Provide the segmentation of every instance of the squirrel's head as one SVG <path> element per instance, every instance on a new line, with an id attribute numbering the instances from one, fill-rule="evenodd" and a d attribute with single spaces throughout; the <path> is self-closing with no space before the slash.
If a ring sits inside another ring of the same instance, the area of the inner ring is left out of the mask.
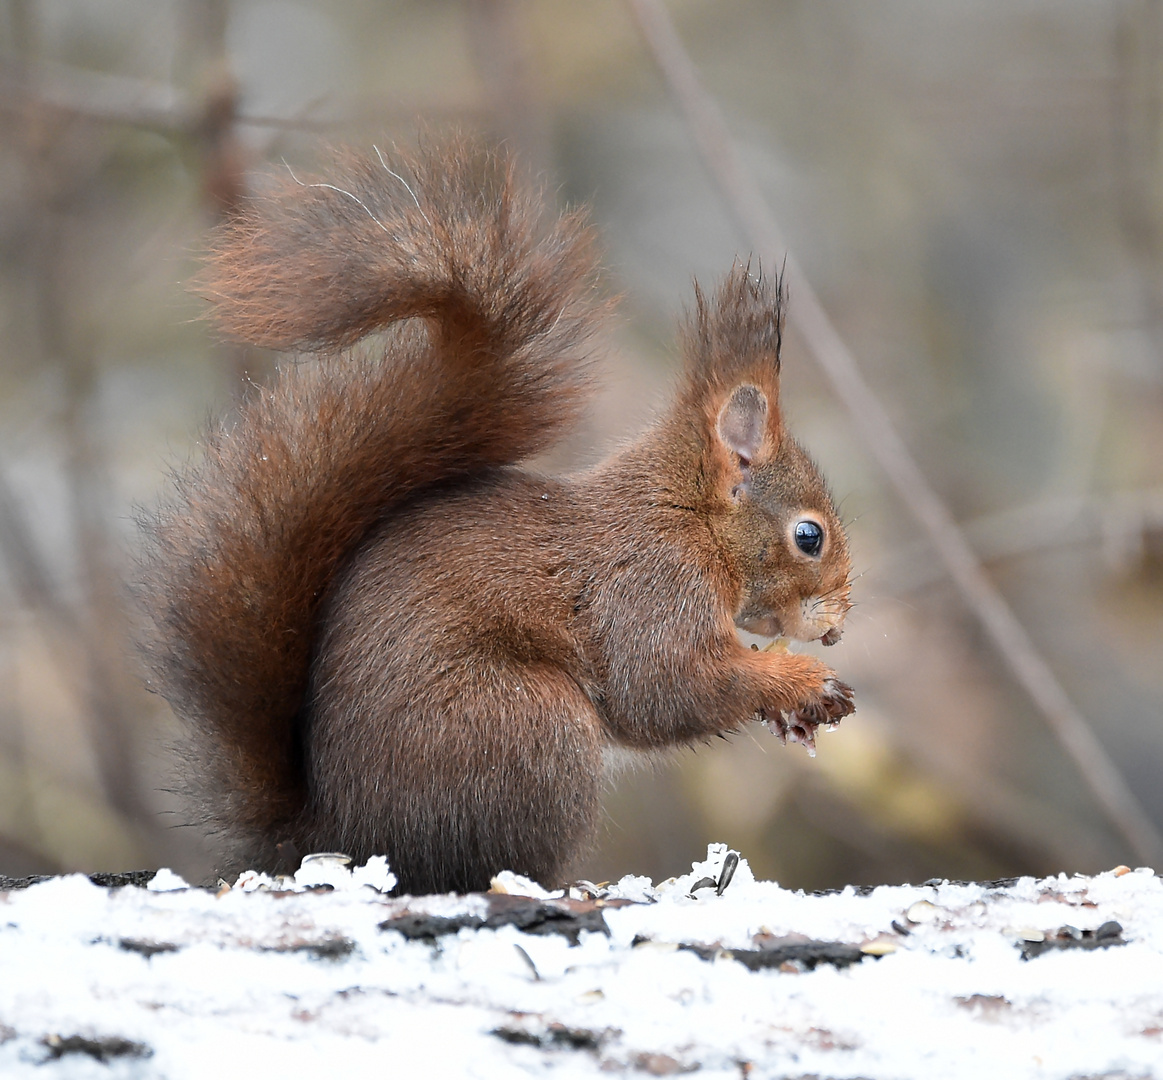
<path id="1" fill-rule="evenodd" d="M 846 535 L 818 469 L 796 441 L 783 430 L 774 404 L 762 390 L 749 383 L 736 387 L 721 410 L 715 432 L 718 438 L 714 486 L 720 511 L 711 518 L 717 537 L 728 553 L 741 583 L 741 598 L 735 624 L 748 632 L 771 637 L 782 636 L 804 641 L 821 639 L 829 645 L 838 639 L 849 604 L 850 566 Z"/>
<path id="2" fill-rule="evenodd" d="M 687 330 L 689 393 L 698 399 L 702 419 L 701 488 L 712 530 L 737 580 L 740 598 L 734 621 L 739 628 L 763 636 L 838 642 L 849 602 L 851 568 L 846 535 L 827 488 L 815 464 L 784 427 L 779 406 L 780 351 L 784 294 L 781 283 L 752 275 L 746 267 L 736 266 L 709 304 L 696 289 L 696 314 Z"/>

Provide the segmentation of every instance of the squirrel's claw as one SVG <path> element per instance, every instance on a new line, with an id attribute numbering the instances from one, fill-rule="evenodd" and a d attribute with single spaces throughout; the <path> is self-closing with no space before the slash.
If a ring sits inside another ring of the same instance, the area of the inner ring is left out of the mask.
<path id="1" fill-rule="evenodd" d="M 822 692 L 816 699 L 802 704 L 789 712 L 781 711 L 770 717 L 761 709 L 759 716 L 762 723 L 785 745 L 790 741 L 804 744 L 810 756 L 815 756 L 815 741 L 817 729 L 822 726 L 828 731 L 844 717 L 854 712 L 853 689 L 833 676 L 825 680 Z"/>

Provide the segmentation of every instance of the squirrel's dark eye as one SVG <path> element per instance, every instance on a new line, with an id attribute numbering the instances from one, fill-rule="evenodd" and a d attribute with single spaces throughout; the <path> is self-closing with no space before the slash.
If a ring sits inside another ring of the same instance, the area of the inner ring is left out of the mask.
<path id="1" fill-rule="evenodd" d="M 814 557 L 818 556 L 822 550 L 824 536 L 822 528 L 814 521 L 805 519 L 797 522 L 794 532 L 796 546 L 805 554 Z"/>

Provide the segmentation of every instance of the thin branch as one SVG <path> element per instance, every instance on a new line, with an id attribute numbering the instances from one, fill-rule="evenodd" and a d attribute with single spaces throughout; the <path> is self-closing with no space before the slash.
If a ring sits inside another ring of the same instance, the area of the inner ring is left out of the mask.
<path id="1" fill-rule="evenodd" d="M 31 106 L 48 108 L 93 122 L 137 127 L 169 134 L 186 134 L 203 120 L 197 98 L 166 83 L 74 67 L 66 64 L 43 61 L 23 66 L 28 78 L 20 72 L 0 70 L 0 111 L 19 112 Z M 329 116 L 290 115 L 282 116 L 240 111 L 235 121 L 241 126 L 288 131 L 327 133 L 356 124 L 413 123 L 419 113 L 440 119 L 478 119 L 481 109 L 475 104 L 450 101 L 438 103 L 404 102 L 385 106 L 382 100 L 353 102 L 332 110 Z"/>
<path id="2" fill-rule="evenodd" d="M 786 277 L 795 300 L 789 313 L 868 448 L 934 546 L 957 587 L 1014 676 L 1040 709 L 1054 734 L 1072 758 L 1100 807 L 1136 854 L 1148 864 L 1163 866 L 1163 837 L 1125 781 L 1088 722 L 1078 710 L 1016 616 L 985 571 L 947 507 L 925 477 L 837 331 L 791 252 L 786 255 Z M 661 0 L 626 0 L 683 116 L 703 163 L 722 194 L 738 226 L 757 252 L 776 263 L 788 248 L 758 186 L 730 136 L 720 111 L 701 85 L 696 70 Z"/>
<path id="3" fill-rule="evenodd" d="M 195 120 L 189 99 L 171 85 L 155 81 L 83 69 L 68 65 L 39 61 L 24 64 L 19 72 L 0 73 L 0 106 L 21 109 L 33 103 L 84 117 L 88 120 L 121 123 L 162 130 L 184 127 Z"/>
<path id="4" fill-rule="evenodd" d="M 1131 565 L 1142 552 L 1150 532 L 1163 531 L 1163 487 L 1112 492 L 1104 496 L 1060 496 L 986 514 L 961 522 L 961 528 L 981 562 L 986 563 L 1028 555 L 1034 552 L 1078 545 L 1100 545 L 1104 559 L 1115 569 Z M 877 569 L 876 576 L 905 591 L 927 587 L 946 575 L 929 556 L 927 544 L 915 543 L 902 548 L 884 568 Z"/>

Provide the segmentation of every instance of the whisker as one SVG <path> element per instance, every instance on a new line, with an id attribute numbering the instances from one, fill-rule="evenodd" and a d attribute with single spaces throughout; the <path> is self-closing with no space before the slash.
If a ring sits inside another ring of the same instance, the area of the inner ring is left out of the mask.
<path id="1" fill-rule="evenodd" d="M 327 189 L 338 193 L 350 199 L 360 206 L 377 225 L 383 231 L 390 236 L 390 231 L 376 216 L 364 202 L 351 192 L 332 184 L 323 182 L 305 183 L 298 178 L 284 158 L 283 163 L 294 182 L 303 188 L 318 188 Z"/>
<path id="2" fill-rule="evenodd" d="M 399 182 L 408 192 L 411 196 L 417 208 L 427 224 L 432 228 L 432 222 L 425 213 L 415 192 L 403 177 L 390 168 L 379 148 L 373 143 L 373 148 L 381 164 L 387 173 Z"/>

